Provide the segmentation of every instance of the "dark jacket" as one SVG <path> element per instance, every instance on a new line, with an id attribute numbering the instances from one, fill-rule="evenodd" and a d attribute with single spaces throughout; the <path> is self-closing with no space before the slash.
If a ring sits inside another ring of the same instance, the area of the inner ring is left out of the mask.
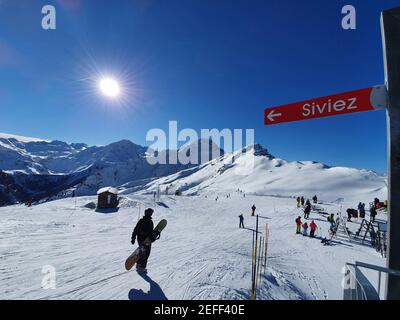
<path id="1" fill-rule="evenodd" d="M 152 243 L 155 239 L 155 236 L 153 231 L 154 227 L 153 221 L 152 221 L 151 217 L 143 217 L 143 218 L 139 220 L 136 226 L 133 231 L 131 241 L 133 244 L 137 236 L 137 238 L 139 245 L 143 243 L 145 239 L 149 237 L 152 241 Z"/>

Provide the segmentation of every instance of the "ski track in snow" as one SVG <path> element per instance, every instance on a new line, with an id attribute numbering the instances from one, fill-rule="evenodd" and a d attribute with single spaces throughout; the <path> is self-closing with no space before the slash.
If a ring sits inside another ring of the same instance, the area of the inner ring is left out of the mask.
<path id="1" fill-rule="evenodd" d="M 258 295 L 258 299 L 342 299 L 342 268 L 346 262 L 361 261 L 381 265 L 386 261 L 372 248 L 340 240 L 344 245 L 323 246 L 319 240 L 296 235 L 294 219 L 301 214 L 293 199 L 256 196 L 244 197 L 233 192 L 228 200 L 223 194 L 216 203 L 214 196 L 172 197 L 163 196 L 159 204 L 155 204 L 150 196 L 131 193 L 117 212 L 104 214 L 82 207 L 87 203 L 95 201 L 95 197 L 77 197 L 77 207 L 74 199 L 64 199 L 31 207 L 15 206 L 0 208 L 0 299 L 216 299 L 229 299 L 234 300 L 249 299 L 251 283 L 251 260 L 252 230 L 255 226 L 255 218 L 250 216 L 250 207 L 255 203 L 260 217 L 260 231 L 265 231 L 265 223 L 269 223 L 270 235 L 266 273 L 262 275 Z M 135 271 L 126 272 L 124 268 L 124 261 L 135 248 L 130 243 L 131 232 L 138 219 L 139 207 L 143 213 L 143 207 L 155 207 L 154 222 L 166 218 L 169 224 L 162 234 L 160 240 L 154 243 L 148 265 L 149 275 L 141 278 Z M 41 286 L 43 276 L 42 269 L 46 264 L 56 267 L 56 289 L 45 290 Z M 328 225 L 323 216 L 311 213 L 320 228 L 317 236 L 325 236 Z M 238 229 L 240 213 L 244 213 L 246 229 Z M 338 206 L 329 206 L 334 214 Z"/>

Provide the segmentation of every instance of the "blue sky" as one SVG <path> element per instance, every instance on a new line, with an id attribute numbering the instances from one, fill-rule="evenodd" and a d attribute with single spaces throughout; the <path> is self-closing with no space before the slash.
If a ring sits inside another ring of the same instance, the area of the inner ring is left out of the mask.
<path id="1" fill-rule="evenodd" d="M 356 114 L 267 127 L 263 126 L 263 111 L 266 107 L 383 84 L 384 76 L 379 19 L 380 11 L 397 6 L 399 0 L 305 1 L 178 0 L 63 0 L 51 1 L 1 0 L 0 6 L 0 132 L 91 144 L 107 144 L 124 138 L 143 145 L 147 131 L 152 128 L 168 128 L 168 120 L 177 120 L 179 129 L 192 128 L 200 132 L 200 128 L 255 128 L 255 140 L 269 149 L 274 155 L 290 160 L 315 160 L 331 165 L 344 165 L 386 172 L 386 116 L 384 111 Z M 97 77 L 110 73 L 123 83 L 124 98 L 118 102 L 108 100 L 96 91 Z M 50 3 L 57 8 L 57 30 L 45 32 L 41 27 L 41 7 Z M 347 4 L 355 5 L 357 12 L 357 30 L 346 31 L 341 28 L 341 8 Z"/>

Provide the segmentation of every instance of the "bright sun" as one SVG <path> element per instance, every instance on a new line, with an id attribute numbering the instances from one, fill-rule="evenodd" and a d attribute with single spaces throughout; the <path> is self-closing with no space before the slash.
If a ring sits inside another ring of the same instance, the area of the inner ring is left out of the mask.
<path id="1" fill-rule="evenodd" d="M 100 80 L 99 86 L 101 91 L 105 96 L 113 98 L 119 96 L 120 92 L 120 88 L 119 84 L 115 79 L 109 78 L 104 78 Z"/>

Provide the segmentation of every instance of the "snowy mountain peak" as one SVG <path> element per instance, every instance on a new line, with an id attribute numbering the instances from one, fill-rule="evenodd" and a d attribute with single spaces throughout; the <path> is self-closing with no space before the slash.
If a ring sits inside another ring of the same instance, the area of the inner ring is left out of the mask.
<path id="1" fill-rule="evenodd" d="M 185 144 L 180 148 L 179 147 L 178 153 L 184 153 L 189 156 L 191 151 L 192 150 L 197 148 L 197 152 L 199 159 L 200 159 L 204 160 L 201 162 L 208 161 L 209 161 L 224 155 L 225 151 L 221 148 L 210 138 L 211 139 L 201 139 Z"/>
<path id="2" fill-rule="evenodd" d="M 26 143 L 33 142 L 49 142 L 48 140 L 36 138 L 16 135 L 4 133 L 0 133 L 0 139 L 2 139 L 9 140 L 9 139 L 18 141 Z"/>
<path id="3" fill-rule="evenodd" d="M 272 159 L 276 158 L 268 152 L 268 150 L 261 145 L 259 144 L 253 144 L 255 145 L 251 145 L 246 148 L 248 152 L 249 151 L 253 151 L 255 157 L 256 156 L 264 156 L 272 160 Z"/>

